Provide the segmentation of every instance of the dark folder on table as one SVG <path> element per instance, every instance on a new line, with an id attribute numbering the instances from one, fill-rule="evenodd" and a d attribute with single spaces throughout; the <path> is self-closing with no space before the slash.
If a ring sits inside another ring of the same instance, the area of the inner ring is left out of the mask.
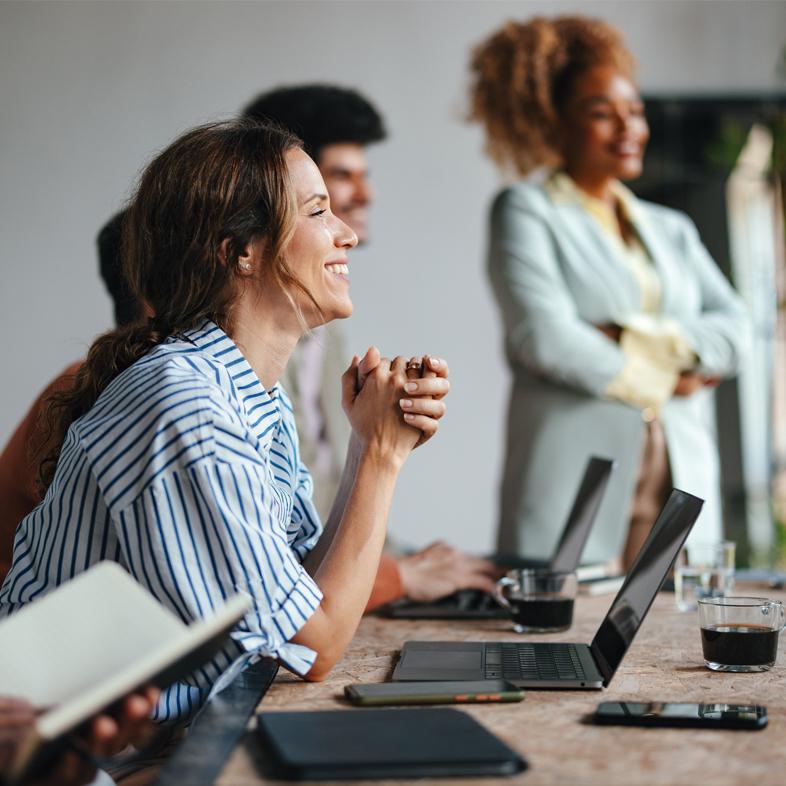
<path id="1" fill-rule="evenodd" d="M 265 749 L 272 757 L 271 775 L 294 780 L 325 780 L 513 775 L 527 768 L 525 760 L 466 713 L 453 709 L 382 709 L 263 713 L 258 715 L 258 732 Z"/>

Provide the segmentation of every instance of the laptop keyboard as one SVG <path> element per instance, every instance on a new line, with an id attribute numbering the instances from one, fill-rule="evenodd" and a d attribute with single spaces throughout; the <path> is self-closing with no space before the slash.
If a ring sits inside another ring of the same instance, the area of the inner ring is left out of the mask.
<path id="1" fill-rule="evenodd" d="M 501 608 L 492 595 L 479 590 L 462 590 L 449 597 L 459 610 L 467 612 L 478 612 Z"/>
<path id="2" fill-rule="evenodd" d="M 531 680 L 557 680 L 568 679 L 585 680 L 585 674 L 575 645 L 563 643 L 550 644 L 546 643 L 494 643 L 485 645 L 485 679 Z"/>

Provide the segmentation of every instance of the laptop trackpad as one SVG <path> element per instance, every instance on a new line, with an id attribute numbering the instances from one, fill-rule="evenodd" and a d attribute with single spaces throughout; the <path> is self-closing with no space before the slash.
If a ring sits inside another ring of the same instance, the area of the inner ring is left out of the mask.
<path id="1" fill-rule="evenodd" d="M 405 668 L 434 669 L 442 671 L 447 670 L 470 670 L 477 671 L 482 667 L 482 655 L 481 651 L 469 652 L 462 652 L 446 650 L 432 650 L 430 651 L 409 651 L 404 653 L 403 662 Z"/>

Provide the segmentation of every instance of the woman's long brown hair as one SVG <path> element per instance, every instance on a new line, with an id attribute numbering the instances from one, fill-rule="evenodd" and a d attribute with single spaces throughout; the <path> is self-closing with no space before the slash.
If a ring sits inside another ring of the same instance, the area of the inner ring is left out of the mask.
<path id="1" fill-rule="evenodd" d="M 298 138 L 274 126 L 248 120 L 203 125 L 184 134 L 151 161 L 142 174 L 123 226 L 123 269 L 133 295 L 156 316 L 107 332 L 94 341 L 71 389 L 51 396 L 44 412 L 44 444 L 37 450 L 39 490 L 43 493 L 51 483 L 65 436 L 71 424 L 89 409 L 113 379 L 169 336 L 197 326 L 209 318 L 229 333 L 240 257 L 250 242 L 264 238 L 268 252 L 266 277 L 288 292 L 297 288 L 319 308 L 289 267 L 282 252 L 294 229 L 295 209 L 284 153 L 300 145 Z"/>

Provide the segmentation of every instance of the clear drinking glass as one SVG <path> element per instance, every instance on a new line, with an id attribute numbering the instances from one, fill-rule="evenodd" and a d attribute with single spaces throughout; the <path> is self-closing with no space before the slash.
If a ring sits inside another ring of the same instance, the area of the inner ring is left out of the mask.
<path id="1" fill-rule="evenodd" d="M 509 610 L 516 631 L 520 633 L 529 632 L 551 632 L 569 629 L 572 623 L 574 601 L 577 591 L 578 584 L 575 572 L 562 572 L 545 569 L 520 569 L 511 571 L 498 581 L 495 595 L 499 603 Z"/>
<path id="2" fill-rule="evenodd" d="M 786 620 L 782 603 L 778 601 L 753 597 L 727 597 L 723 598 L 703 598 L 698 601 L 700 627 L 704 659 L 708 668 L 715 671 L 736 672 L 752 672 L 767 671 L 774 665 L 777 655 L 778 638 Z"/>
<path id="3" fill-rule="evenodd" d="M 674 575 L 675 597 L 678 609 L 682 611 L 695 611 L 699 599 L 711 597 L 723 597 L 733 593 L 736 543 L 729 541 L 722 541 L 717 543 L 690 544 L 683 549 L 676 563 Z"/>

